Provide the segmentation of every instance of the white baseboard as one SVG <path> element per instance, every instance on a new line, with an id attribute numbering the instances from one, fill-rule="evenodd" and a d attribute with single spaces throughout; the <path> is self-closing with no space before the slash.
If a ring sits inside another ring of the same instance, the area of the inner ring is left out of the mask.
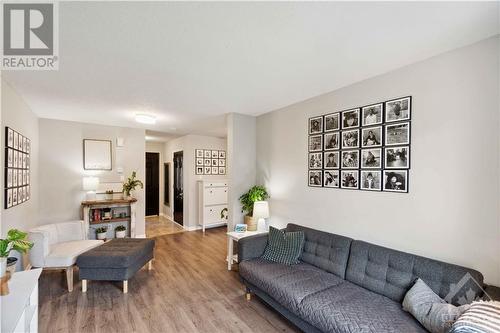
<path id="1" fill-rule="evenodd" d="M 142 235 L 136 235 L 135 239 L 136 238 L 146 238 L 146 235 L 144 234 Z"/>
<path id="2" fill-rule="evenodd" d="M 183 226 L 184 230 L 189 231 L 201 230 L 202 229 L 201 226 L 190 226 L 192 227 Z"/>

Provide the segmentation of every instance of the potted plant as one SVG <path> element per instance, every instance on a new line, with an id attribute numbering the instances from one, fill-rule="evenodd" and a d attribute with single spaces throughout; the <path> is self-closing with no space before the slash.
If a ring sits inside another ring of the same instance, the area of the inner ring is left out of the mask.
<path id="1" fill-rule="evenodd" d="M 25 239 L 28 233 L 20 231 L 16 229 L 9 230 L 5 239 L 0 239 L 0 277 L 3 277 L 6 273 L 8 257 L 11 250 L 15 250 L 21 253 L 27 253 L 25 252 L 33 247 L 33 243 Z M 11 265 L 15 264 L 16 260 L 11 261 Z"/>
<path id="2" fill-rule="evenodd" d="M 247 231 L 253 231 L 257 230 L 257 221 L 254 220 L 252 216 L 253 214 L 253 206 L 256 201 L 264 201 L 268 199 L 269 195 L 265 187 L 260 185 L 256 185 L 251 188 L 247 192 L 240 196 L 239 200 L 242 205 L 242 212 L 245 213 L 245 223 L 248 226 Z"/>
<path id="3" fill-rule="evenodd" d="M 120 225 L 115 228 L 115 234 L 116 238 L 125 238 L 126 236 L 126 227 L 124 225 Z"/>
<path id="4" fill-rule="evenodd" d="M 107 231 L 107 227 L 100 227 L 95 230 L 96 232 L 96 237 L 98 240 L 102 240 L 106 239 Z"/>
<path id="5" fill-rule="evenodd" d="M 113 190 L 106 190 L 105 195 L 106 193 L 106 200 L 112 200 L 113 198 L 113 192 L 114 194 Z"/>
<path id="6" fill-rule="evenodd" d="M 140 186 L 141 190 L 144 186 L 141 180 L 136 179 L 136 171 L 133 171 L 132 174 L 123 185 L 123 190 L 124 196 L 127 200 L 131 198 L 131 192 L 135 190 L 137 188 L 136 187 Z"/>

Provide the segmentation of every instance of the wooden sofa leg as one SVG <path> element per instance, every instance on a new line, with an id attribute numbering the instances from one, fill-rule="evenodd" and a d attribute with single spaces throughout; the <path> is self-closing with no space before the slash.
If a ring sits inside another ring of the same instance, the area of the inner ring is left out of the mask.
<path id="1" fill-rule="evenodd" d="M 148 270 L 152 270 L 152 258 L 148 263 Z"/>
<path id="2" fill-rule="evenodd" d="M 66 273 L 66 277 L 67 281 L 68 291 L 71 292 L 73 291 L 73 266 L 72 266 L 65 268 Z"/>
<path id="3" fill-rule="evenodd" d="M 123 292 L 124 294 L 128 293 L 128 280 L 124 280 L 123 283 Z"/>
<path id="4" fill-rule="evenodd" d="M 85 280 L 82 280 L 82 292 L 85 293 L 87 292 L 87 280 L 83 279 Z"/>
<path id="5" fill-rule="evenodd" d="M 250 292 L 246 292 L 245 296 L 247 301 L 251 301 L 251 293 Z"/>

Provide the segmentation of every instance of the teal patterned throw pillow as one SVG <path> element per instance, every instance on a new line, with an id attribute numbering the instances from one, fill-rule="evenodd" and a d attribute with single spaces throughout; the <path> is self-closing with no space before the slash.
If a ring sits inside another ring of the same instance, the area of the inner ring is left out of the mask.
<path id="1" fill-rule="evenodd" d="M 264 253 L 261 258 L 275 262 L 290 265 L 299 263 L 299 258 L 302 252 L 305 237 L 303 231 L 293 232 L 288 232 L 271 227 L 270 227 L 267 246 Z"/>

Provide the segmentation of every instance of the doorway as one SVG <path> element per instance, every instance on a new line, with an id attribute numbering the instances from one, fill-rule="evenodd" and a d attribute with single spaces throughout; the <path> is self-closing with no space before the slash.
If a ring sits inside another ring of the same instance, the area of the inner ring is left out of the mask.
<path id="1" fill-rule="evenodd" d="M 146 152 L 146 202 L 145 215 L 148 216 L 159 215 L 159 153 Z"/>
<path id="2" fill-rule="evenodd" d="M 173 185 L 174 187 L 173 196 L 174 194 L 173 211 L 174 221 L 183 226 L 183 151 L 179 152 L 175 152 L 173 158 L 174 169 L 173 171 L 174 181 Z"/>

